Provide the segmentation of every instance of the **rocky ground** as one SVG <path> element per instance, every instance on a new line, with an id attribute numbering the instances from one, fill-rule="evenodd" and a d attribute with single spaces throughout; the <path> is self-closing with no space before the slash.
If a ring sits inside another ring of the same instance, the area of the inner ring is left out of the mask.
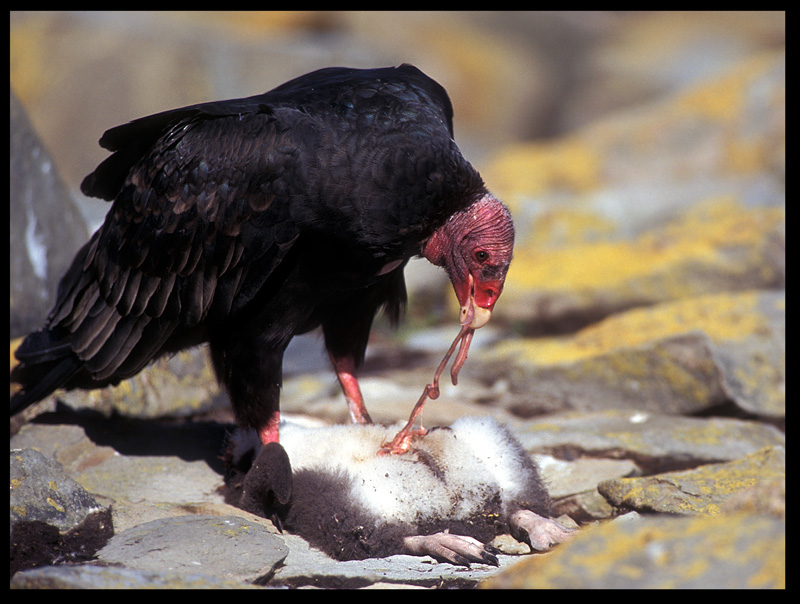
<path id="1" fill-rule="evenodd" d="M 94 143 L 105 128 L 149 112 L 211 98 L 253 94 L 323 64 L 374 65 L 411 61 L 441 80 L 455 98 L 457 141 L 513 213 L 518 234 L 511 274 L 490 325 L 479 331 L 460 380 L 425 408 L 425 425 L 447 424 L 463 414 L 489 414 L 507 423 L 541 467 L 557 509 L 581 527 L 576 538 L 547 554 L 533 554 L 509 537 L 499 537 L 500 568 L 474 564 L 468 569 L 410 556 L 337 563 L 271 523 L 223 504 L 220 450 L 232 419 L 201 348 L 160 361 L 133 379 L 107 391 L 61 393 L 11 421 L 11 587 L 783 587 L 785 578 L 785 32 L 783 14 L 685 13 L 493 15 L 303 13 L 265 17 L 175 15 L 112 17 L 92 14 L 11 14 L 11 198 L 11 333 L 16 337 L 36 327 L 46 313 L 60 270 L 87 235 L 82 216 L 97 214 L 96 206 L 76 208 L 71 191 L 104 155 Z M 379 323 L 370 346 L 362 386 L 372 418 L 389 423 L 406 417 L 457 330 L 452 294 L 442 276 L 416 261 L 409 268 L 410 303 L 407 326 L 395 334 Z M 295 421 L 347 422 L 347 410 L 316 333 L 296 339 L 287 355 L 282 410 Z"/>

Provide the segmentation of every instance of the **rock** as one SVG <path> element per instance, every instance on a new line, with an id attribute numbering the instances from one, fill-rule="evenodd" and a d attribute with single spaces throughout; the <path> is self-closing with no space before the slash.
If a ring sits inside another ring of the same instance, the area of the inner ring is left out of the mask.
<path id="1" fill-rule="evenodd" d="M 715 517 L 679 518 L 660 516 L 624 522 L 612 522 L 584 530 L 570 542 L 547 557 L 534 556 L 520 562 L 507 571 L 482 583 L 480 587 L 506 589 L 541 588 L 591 589 L 716 588 L 739 589 L 785 588 L 785 522 L 771 517 L 746 514 L 734 514 Z"/>
<path id="2" fill-rule="evenodd" d="M 582 524 L 589 523 L 600 520 L 607 520 L 614 517 L 615 513 L 614 509 L 602 495 L 595 489 L 582 492 L 562 498 L 553 502 L 553 510 L 554 514 L 565 515 L 571 518 L 576 522 Z"/>
<path id="3" fill-rule="evenodd" d="M 90 494 L 77 483 L 64 473 L 60 466 L 34 449 L 11 450 L 11 468 L 10 472 L 11 490 L 11 508 L 12 522 L 27 521 L 41 521 L 51 525 L 62 531 L 73 529 L 84 520 L 87 514 L 97 511 L 101 508 Z M 31 506 L 29 502 L 35 502 L 39 505 Z"/>
<path id="4" fill-rule="evenodd" d="M 669 499 L 670 482 L 661 479 L 662 474 L 637 478 L 643 474 L 700 466 L 695 472 L 711 466 L 703 465 L 715 460 L 738 460 L 764 447 L 783 447 L 784 436 L 774 428 L 757 422 L 719 418 L 691 418 L 647 415 L 643 413 L 610 411 L 601 413 L 572 413 L 553 416 L 518 426 L 517 431 L 521 441 L 540 463 L 543 477 L 553 497 L 553 510 L 556 515 L 565 514 L 582 523 L 611 518 L 616 513 L 604 491 L 598 492 L 598 485 L 640 484 L 652 486 L 652 490 L 640 489 L 635 492 L 648 492 L 654 500 Z M 770 472 L 756 472 L 758 480 L 769 480 Z M 712 490 L 723 498 L 723 490 L 715 484 Z"/>
<path id="5" fill-rule="evenodd" d="M 577 522 L 583 523 L 613 517 L 615 509 L 597 492 L 597 485 L 604 480 L 641 475 L 641 470 L 633 461 L 626 459 L 618 460 L 614 459 L 583 457 L 569 461 L 542 454 L 533 455 L 540 469 L 540 474 L 552 500 L 553 516 L 565 515 Z"/>
<path id="6" fill-rule="evenodd" d="M 370 584 L 469 587 L 521 561 L 518 556 L 500 555 L 500 569 L 475 564 L 468 570 L 422 558 L 399 556 L 377 560 L 338 562 L 313 549 L 299 537 L 286 534 L 277 536 L 269 521 L 258 519 L 221 503 L 215 486 L 222 485 L 222 475 L 201 466 L 210 463 L 219 451 L 205 438 L 197 438 L 197 431 L 184 431 L 175 426 L 161 426 L 154 420 L 140 422 L 111 418 L 78 425 L 28 424 L 13 438 L 11 443 L 40 444 L 64 463 L 71 473 L 114 504 L 114 522 L 128 539 L 141 526 L 165 527 L 165 542 L 154 549 L 175 547 L 187 552 L 181 531 L 192 533 L 188 518 L 203 517 L 202 532 L 216 530 L 205 526 L 215 518 L 236 515 L 246 526 L 257 525 L 256 531 L 238 530 L 231 537 L 208 537 L 212 541 L 230 539 L 224 546 L 258 552 L 265 533 L 281 539 L 289 553 L 268 584 L 272 586 L 364 587 Z M 592 485 L 604 478 L 629 475 L 664 467 L 684 467 L 705 463 L 710 459 L 738 458 L 762 446 L 784 442 L 779 431 L 758 422 L 719 418 L 685 418 L 628 412 L 576 413 L 521 423 L 515 432 L 530 451 L 536 451 L 546 480 L 552 481 L 558 513 L 565 511 L 582 521 L 611 517 L 615 512 Z M 135 581 L 138 586 L 207 585 L 230 577 L 220 574 L 228 564 L 216 566 L 209 562 L 205 569 L 179 580 L 167 566 L 117 577 L 92 570 L 49 570 L 15 579 L 16 586 L 55 585 L 103 585 L 118 580 L 125 586 Z M 160 451 L 187 451 L 183 438 L 210 446 L 206 461 L 190 461 L 143 453 L 162 443 Z M 238 577 L 244 584 L 270 572 L 256 567 Z M 109 444 L 131 452 L 108 456 Z M 61 414 L 61 420 L 81 418 L 86 414 Z M 101 438 L 106 444 L 96 445 L 86 434 Z M 158 536 L 148 528 L 143 540 Z M 664 482 L 664 495 L 672 487 Z M 192 572 L 187 564 L 182 572 Z"/>
<path id="7" fill-rule="evenodd" d="M 190 425 L 184 431 L 176 427 L 160 427 L 153 422 L 132 422 L 124 420 L 116 424 L 112 420 L 88 420 L 85 426 L 56 426 L 29 424 L 11 439 L 12 445 L 42 443 L 47 454 L 63 462 L 77 482 L 91 492 L 124 504 L 113 508 L 115 516 L 125 509 L 125 502 L 157 504 L 170 504 L 173 516 L 181 506 L 199 502 L 222 503 L 222 497 L 217 491 L 221 484 L 222 464 L 218 457 L 222 448 L 225 430 L 221 426 L 206 433 L 200 425 Z M 86 415 L 79 413 L 66 413 L 59 418 L 63 422 L 85 419 Z M 99 445 L 86 434 L 102 439 L 114 447 Z"/>
<path id="8" fill-rule="evenodd" d="M 12 446 L 35 446 L 61 463 L 74 479 L 111 507 L 114 525 L 118 531 L 156 519 L 185 515 L 188 509 L 208 511 L 198 504 L 222 505 L 222 496 L 217 492 L 222 483 L 222 463 L 219 458 L 224 438 L 224 426 L 206 431 L 199 423 L 182 428 L 178 426 L 161 427 L 153 421 L 140 423 L 126 420 L 105 420 L 87 421 L 84 413 L 66 413 L 42 416 L 57 422 L 86 421 L 85 426 L 29 424 L 10 440 Z M 235 514 L 235 508 L 224 506 L 226 511 L 213 513 Z M 92 438 L 99 439 L 107 444 L 95 443 Z"/>
<path id="9" fill-rule="evenodd" d="M 10 256 L 10 303 L 11 307 L 10 334 L 18 337 L 39 328 L 50 309 L 62 274 L 69 268 L 74 253 L 84 244 L 88 237 L 87 229 L 67 187 L 62 180 L 54 160 L 34 130 L 23 107 L 12 90 L 10 94 L 10 198 L 14 207 L 10 214 L 10 249 L 14 251 Z"/>
<path id="10" fill-rule="evenodd" d="M 529 333 L 565 333 L 617 311 L 636 306 L 718 292 L 782 287 L 785 282 L 785 191 L 783 175 L 785 140 L 785 52 L 748 59 L 717 78 L 686 89 L 672 97 L 601 121 L 553 142 L 531 143 L 506 149 L 483 173 L 490 187 L 511 206 L 518 235 L 502 305 L 497 305 L 496 317 L 525 323 Z"/>
<path id="11" fill-rule="evenodd" d="M 59 464 L 32 449 L 12 449 L 10 471 L 11 490 L 10 501 L 11 523 L 11 538 L 10 571 L 12 575 L 20 570 L 56 563 L 84 561 L 92 558 L 97 550 L 113 535 L 114 530 L 110 510 L 104 508 L 83 488 L 65 473 Z"/>
<path id="12" fill-rule="evenodd" d="M 607 409 L 640 409 L 645 412 L 674 414 L 695 413 L 722 404 L 726 399 L 720 383 L 719 372 L 708 340 L 700 332 L 667 337 L 633 347 L 620 346 L 593 356 L 582 346 L 579 336 L 562 340 L 564 349 L 553 341 L 511 341 L 496 348 L 487 359 L 482 372 L 506 379 L 510 391 L 499 400 L 498 404 L 523 417 L 572 409 L 595 411 Z M 556 354 L 571 349 L 580 351 L 579 358 L 544 360 L 555 349 Z"/>
<path id="13" fill-rule="evenodd" d="M 12 589 L 227 589 L 244 589 L 257 587 L 234 579 L 219 579 L 205 575 L 168 572 L 149 572 L 125 568 L 89 565 L 79 566 L 51 566 L 18 573 L 12 577 L 10 585 Z"/>
<path id="14" fill-rule="evenodd" d="M 468 568 L 438 562 L 428 556 L 423 557 L 404 555 L 397 555 L 379 559 L 337 561 L 312 548 L 300 538 L 292 535 L 283 535 L 290 552 L 284 566 L 277 571 L 270 585 L 275 586 L 300 587 L 309 586 L 328 588 L 355 588 L 381 584 L 430 587 L 465 588 L 475 586 L 481 581 L 518 561 L 516 556 L 498 556 L 500 567 L 474 563 Z"/>
<path id="15" fill-rule="evenodd" d="M 486 379 L 505 379 L 510 392 L 497 403 L 520 415 L 527 416 L 563 409 L 591 410 L 629 408 L 662 413 L 695 413 L 713 408 L 731 400 L 745 411 L 780 419 L 785 413 L 785 292 L 766 292 L 726 293 L 676 301 L 624 312 L 587 327 L 570 337 L 509 339 L 482 355 L 478 366 Z"/>
<path id="16" fill-rule="evenodd" d="M 184 416 L 205 412 L 226 404 L 227 398 L 222 392 L 212 368 L 208 346 L 200 346 L 157 359 L 134 377 L 121 382 L 118 386 L 89 391 L 58 391 L 53 396 L 76 409 L 91 408 L 107 414 L 118 413 L 130 417 L 144 418 Z"/>
<path id="17" fill-rule="evenodd" d="M 12 449 L 34 448 L 45 456 L 54 460 L 63 467 L 65 472 L 73 474 L 94 466 L 117 454 L 113 447 L 95 444 L 87 437 L 85 429 L 77 425 L 68 425 L 68 421 L 59 419 L 59 423 L 55 425 L 39 424 L 27 424 L 21 427 L 18 433 L 11 437 L 10 444 Z"/>
<path id="18" fill-rule="evenodd" d="M 539 420 L 533 420 L 514 431 L 528 452 L 545 453 L 564 459 L 574 459 L 584 457 L 606 457 L 631 460 L 646 473 L 688 468 L 714 462 L 736 460 L 765 447 L 785 447 L 785 437 L 778 429 L 760 422 L 727 418 L 696 418 L 667 416 L 630 411 L 609 411 L 592 413 L 575 412 L 555 415 Z"/>
<path id="19" fill-rule="evenodd" d="M 615 14 L 617 35 L 604 36 L 582 59 L 577 82 L 566 105 L 561 108 L 563 121 L 568 124 L 580 125 L 595 121 L 599 115 L 621 108 L 639 105 L 646 101 L 667 96 L 673 91 L 706 81 L 761 50 L 780 47 L 785 44 L 785 11 L 761 12 L 754 19 L 754 13 L 745 11 L 690 11 L 633 11 Z"/>
<path id="20" fill-rule="evenodd" d="M 771 420 L 782 420 L 785 416 L 786 408 L 785 385 L 786 380 L 785 347 L 785 292 L 763 292 L 752 296 L 743 295 L 740 299 L 742 303 L 742 320 L 754 322 L 751 327 L 724 334 L 710 332 L 713 339 L 715 356 L 721 369 L 724 387 L 727 394 L 742 411 Z"/>
<path id="21" fill-rule="evenodd" d="M 549 455 L 538 454 L 533 456 L 539 468 L 541 476 L 548 489 L 551 498 L 557 500 L 567 496 L 596 489 L 598 483 L 604 480 L 641 474 L 641 470 L 631 460 L 623 459 L 622 460 L 586 457 L 568 461 L 557 459 Z"/>
<path id="22" fill-rule="evenodd" d="M 599 491 L 614 507 L 642 512 L 659 512 L 671 514 L 718 515 L 723 505 L 734 495 L 752 487 L 765 480 L 785 479 L 785 451 L 783 447 L 766 447 L 740 459 L 720 464 L 707 464 L 691 470 L 633 478 L 622 478 L 603 481 L 598 486 Z"/>
<path id="23" fill-rule="evenodd" d="M 780 207 L 747 207 L 724 193 L 712 193 L 713 201 L 695 200 L 696 208 L 653 216 L 659 225 L 640 234 L 608 241 L 591 233 L 585 235 L 588 242 L 579 241 L 575 235 L 563 245 L 517 246 L 503 298 L 505 304 L 497 306 L 498 318 L 525 323 L 527 332 L 533 335 L 569 332 L 616 312 L 632 307 L 726 291 L 782 287 L 785 282 L 785 211 Z M 545 216 L 541 217 L 556 224 L 544 226 L 554 231 L 580 229 L 580 223 L 597 222 L 596 231 L 606 229 L 607 219 L 592 219 L 592 209 L 560 209 L 555 212 L 571 214 L 563 218 L 547 215 L 546 205 L 534 204 Z M 628 204 L 625 199 L 615 199 L 619 212 L 625 212 Z M 753 195 L 760 195 L 764 185 L 752 184 Z M 638 228 L 630 223 L 636 219 L 626 216 L 629 230 Z M 541 232 L 543 228 L 533 224 L 533 232 Z M 524 233 L 525 225 L 517 227 Z"/>
<path id="24" fill-rule="evenodd" d="M 169 502 L 177 504 L 190 503 L 211 497 L 219 486 L 218 475 L 209 469 L 204 461 L 186 462 L 176 457 L 166 456 L 137 457 L 131 456 L 115 456 L 101 464 L 79 474 L 78 478 L 87 488 L 114 498 L 122 498 L 134 501 Z M 180 475 L 180 480 L 175 480 L 175 475 Z"/>
<path id="25" fill-rule="evenodd" d="M 751 175 L 780 166 L 783 161 L 785 134 L 785 50 L 779 50 L 748 57 L 704 80 L 675 91 L 667 97 L 604 117 L 569 135 L 551 141 L 511 145 L 499 155 L 486 172 L 487 180 L 515 209 L 527 200 L 548 193 L 571 193 L 575 209 L 585 208 L 586 194 L 594 191 L 613 192 L 621 185 L 651 185 L 637 190 L 642 194 L 658 183 L 683 186 L 688 193 L 712 176 L 722 182 L 737 175 Z M 634 207 L 634 219 L 649 213 L 651 225 L 669 207 L 680 208 L 680 196 L 667 206 L 657 202 L 665 195 L 654 190 L 654 207 Z M 770 180 L 776 178 L 774 172 L 761 173 Z M 608 215 L 621 219 L 626 217 L 619 211 Z M 672 188 L 668 197 L 673 197 L 680 189 Z M 605 229 L 605 233 L 620 233 L 615 229 Z M 536 238 L 536 230 L 525 231 Z M 548 229 L 545 234 L 560 232 Z"/>
<path id="26" fill-rule="evenodd" d="M 282 540 L 259 524 L 248 522 L 238 516 L 219 516 L 189 515 L 180 517 L 157 520 L 131 528 L 113 537 L 106 546 L 97 553 L 98 560 L 105 563 L 121 565 L 128 568 L 151 572 L 164 572 L 195 575 L 208 575 L 218 579 L 235 580 L 253 583 L 268 581 L 277 567 L 289 553 Z"/>
<path id="27" fill-rule="evenodd" d="M 751 513 L 769 515 L 785 520 L 786 486 L 785 476 L 777 476 L 773 478 L 760 479 L 757 483 L 750 487 L 732 494 L 723 504 L 721 509 L 723 513 L 728 513 L 741 511 Z"/>

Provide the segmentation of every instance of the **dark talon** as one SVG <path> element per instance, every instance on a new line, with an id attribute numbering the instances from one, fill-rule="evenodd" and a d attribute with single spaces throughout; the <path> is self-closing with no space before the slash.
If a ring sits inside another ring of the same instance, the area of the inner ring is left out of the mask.
<path id="1" fill-rule="evenodd" d="M 499 562 L 497 557 L 494 553 L 490 552 L 487 547 L 482 553 L 481 556 L 486 563 L 494 566 L 499 567 Z"/>

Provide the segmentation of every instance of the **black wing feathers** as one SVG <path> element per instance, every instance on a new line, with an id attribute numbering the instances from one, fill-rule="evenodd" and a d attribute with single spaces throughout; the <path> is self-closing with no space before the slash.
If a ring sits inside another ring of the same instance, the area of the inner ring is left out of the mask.
<path id="1" fill-rule="evenodd" d="M 264 95 L 249 98 L 229 101 L 205 103 L 163 112 L 142 118 L 110 129 L 104 133 L 99 142 L 100 146 L 114 152 L 82 181 L 81 189 L 84 194 L 111 201 L 115 199 L 132 166 L 150 151 L 153 146 L 167 133 L 172 133 L 165 138 L 167 143 L 191 124 L 200 120 L 231 116 L 247 115 L 255 113 L 269 113 L 271 109 L 255 100 Z"/>
<path id="2" fill-rule="evenodd" d="M 348 259 L 366 253 L 365 265 L 373 276 L 383 265 L 418 253 L 422 238 L 467 200 L 447 191 L 459 189 L 461 181 L 481 188 L 480 178 L 459 155 L 452 140 L 452 107 L 444 89 L 413 66 L 362 71 L 333 67 L 302 76 L 265 94 L 235 100 L 200 104 L 152 115 L 106 131 L 99 143 L 113 152 L 80 186 L 85 194 L 114 201 L 102 227 L 80 251 L 59 286 L 58 300 L 40 337 L 30 336 L 17 355 L 29 367 L 41 365 L 37 395 L 49 393 L 84 367 L 97 383 L 132 376 L 164 349 L 177 349 L 172 340 L 210 319 L 220 323 L 235 317 L 264 287 L 271 274 L 297 242 L 317 234 L 349 246 Z M 404 285 L 398 281 L 366 305 L 374 311 L 384 301 L 394 319 L 404 300 Z M 418 161 L 407 161 L 412 152 Z"/>
<path id="3" fill-rule="evenodd" d="M 210 313 L 224 317 L 246 302 L 239 294 L 257 291 L 286 252 L 297 232 L 289 225 L 272 189 L 291 156 L 273 150 L 276 145 L 294 149 L 294 143 L 286 138 L 285 128 L 265 113 L 201 120 L 193 118 L 173 125 L 125 174 L 124 180 L 103 226 L 79 253 L 60 286 L 58 301 L 48 324 L 71 333 L 71 349 L 96 380 L 133 376 L 157 354 L 176 330 L 200 324 Z M 253 233 L 251 223 L 256 215 L 267 212 L 269 228 Z M 87 177 L 85 188 L 107 180 L 91 181 Z M 258 263 L 258 272 L 249 271 L 251 264 Z M 101 165 L 95 174 L 100 176 L 105 168 Z M 119 142 L 117 133 L 110 141 Z"/>

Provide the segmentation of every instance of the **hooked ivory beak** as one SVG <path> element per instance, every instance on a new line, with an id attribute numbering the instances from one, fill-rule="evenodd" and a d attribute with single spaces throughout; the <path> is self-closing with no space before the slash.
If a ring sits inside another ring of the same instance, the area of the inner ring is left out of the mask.
<path id="1" fill-rule="evenodd" d="M 476 304 L 474 296 L 474 279 L 470 273 L 468 279 L 470 293 L 466 301 L 460 311 L 460 324 L 469 326 L 472 329 L 478 329 L 486 325 L 490 321 L 492 309 L 480 307 Z"/>

